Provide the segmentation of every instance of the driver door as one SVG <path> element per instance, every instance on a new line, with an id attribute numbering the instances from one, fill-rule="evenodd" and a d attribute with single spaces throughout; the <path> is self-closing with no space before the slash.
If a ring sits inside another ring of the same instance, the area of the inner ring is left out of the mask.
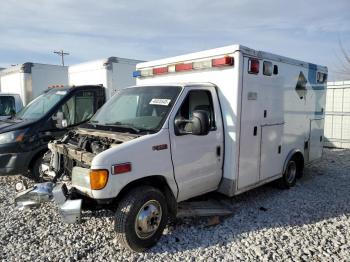
<path id="1" fill-rule="evenodd" d="M 217 98 L 215 87 L 204 87 L 199 89 L 198 88 L 188 88 L 182 93 L 178 104 L 174 109 L 170 118 L 171 120 L 169 125 L 170 129 L 171 151 L 174 168 L 175 177 L 179 190 L 178 201 L 182 201 L 201 194 L 217 189 L 222 176 L 223 155 L 223 143 L 222 122 L 220 114 L 219 102 Z M 207 135 L 199 136 L 190 134 L 191 130 L 191 124 L 187 124 L 184 128 L 189 134 L 182 135 L 176 134 L 174 123 L 176 117 L 182 117 L 189 120 L 194 110 L 206 110 L 210 117 L 210 131 Z"/>

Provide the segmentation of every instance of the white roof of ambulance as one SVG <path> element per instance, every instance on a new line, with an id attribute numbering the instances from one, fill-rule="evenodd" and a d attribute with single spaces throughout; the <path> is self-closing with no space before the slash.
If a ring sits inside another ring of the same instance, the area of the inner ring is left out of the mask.
<path id="1" fill-rule="evenodd" d="M 159 66 L 188 61 L 201 58 L 206 58 L 231 54 L 237 51 L 241 51 L 244 54 L 252 56 L 259 58 L 265 59 L 282 62 L 290 64 L 302 66 L 308 68 L 311 66 L 316 67 L 320 70 L 327 71 L 327 67 L 313 64 L 298 60 L 293 59 L 286 57 L 266 52 L 260 51 L 255 50 L 241 45 L 231 45 L 228 46 L 197 52 L 192 53 L 163 59 L 140 63 L 136 67 L 137 69 L 141 69 L 150 67 Z"/>

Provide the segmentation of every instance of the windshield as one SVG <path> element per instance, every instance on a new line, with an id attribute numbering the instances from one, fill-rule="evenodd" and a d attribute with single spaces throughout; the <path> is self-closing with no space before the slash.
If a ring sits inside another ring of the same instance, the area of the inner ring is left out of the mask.
<path id="1" fill-rule="evenodd" d="M 131 129 L 137 133 L 143 131 L 156 131 L 160 129 L 177 97 L 181 90 L 181 88 L 176 86 L 143 86 L 124 89 L 111 98 L 95 115 L 92 119 L 90 123 L 106 126 L 110 125 L 123 128 Z"/>
<path id="2" fill-rule="evenodd" d="M 67 93 L 67 91 L 66 90 L 58 89 L 51 89 L 51 90 L 41 95 L 35 99 L 26 106 L 20 111 L 15 116 L 24 119 L 38 119 L 42 117 L 57 104 Z"/>
<path id="3" fill-rule="evenodd" d="M 13 96 L 0 96 L 0 116 L 7 116 L 14 115 L 16 110 L 15 109 L 15 100 Z"/>

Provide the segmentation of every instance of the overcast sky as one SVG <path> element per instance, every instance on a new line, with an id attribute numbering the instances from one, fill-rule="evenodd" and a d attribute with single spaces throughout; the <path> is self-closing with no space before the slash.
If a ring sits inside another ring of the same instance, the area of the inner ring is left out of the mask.
<path id="1" fill-rule="evenodd" d="M 131 1 L 111 0 L 57 0 L 53 1 L 39 0 L 7 0 L 0 3 L 0 67 L 29 61 L 54 64 L 60 63 L 59 57 L 52 52 L 56 49 L 63 49 L 71 53 L 66 59 L 67 64 L 73 64 L 85 61 L 112 56 L 149 60 L 157 59 L 239 43 L 255 49 L 267 51 L 302 60 L 328 66 L 331 79 L 343 79 L 347 77 L 335 73 L 341 69 L 342 55 L 339 44 L 339 38 L 350 54 L 350 0 L 295 0 L 291 1 L 275 0 L 160 0 Z"/>

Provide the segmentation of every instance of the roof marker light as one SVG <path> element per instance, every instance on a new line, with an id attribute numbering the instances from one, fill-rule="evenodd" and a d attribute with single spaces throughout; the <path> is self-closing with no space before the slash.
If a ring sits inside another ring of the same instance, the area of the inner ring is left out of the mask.
<path id="1" fill-rule="evenodd" d="M 141 72 L 141 76 L 144 76 L 142 77 L 147 76 L 152 76 L 153 74 L 153 70 L 151 69 L 142 69 Z"/>
<path id="2" fill-rule="evenodd" d="M 234 64 L 234 60 L 233 57 L 226 56 L 221 58 L 212 59 L 212 66 L 215 67 L 228 66 L 232 66 Z"/>
<path id="3" fill-rule="evenodd" d="M 192 63 L 184 63 L 180 64 L 176 64 L 175 66 L 175 70 L 176 72 L 183 71 L 189 71 L 193 69 L 193 67 Z"/>
<path id="4" fill-rule="evenodd" d="M 204 69 L 211 68 L 212 66 L 212 61 L 210 60 L 207 60 L 203 61 L 193 62 L 193 69 Z"/>
<path id="5" fill-rule="evenodd" d="M 254 74 L 258 74 L 259 72 L 259 60 L 257 59 L 249 59 L 248 66 L 248 73 Z"/>
<path id="6" fill-rule="evenodd" d="M 158 68 L 153 68 L 153 73 L 154 75 L 158 75 L 168 73 L 168 67 L 160 67 Z"/>
<path id="7" fill-rule="evenodd" d="M 169 73 L 173 73 L 177 71 L 176 70 L 175 65 L 169 65 L 168 67 L 168 71 Z"/>
<path id="8" fill-rule="evenodd" d="M 132 75 L 134 77 L 140 77 L 141 75 L 141 71 L 137 70 L 138 71 L 134 71 Z"/>

